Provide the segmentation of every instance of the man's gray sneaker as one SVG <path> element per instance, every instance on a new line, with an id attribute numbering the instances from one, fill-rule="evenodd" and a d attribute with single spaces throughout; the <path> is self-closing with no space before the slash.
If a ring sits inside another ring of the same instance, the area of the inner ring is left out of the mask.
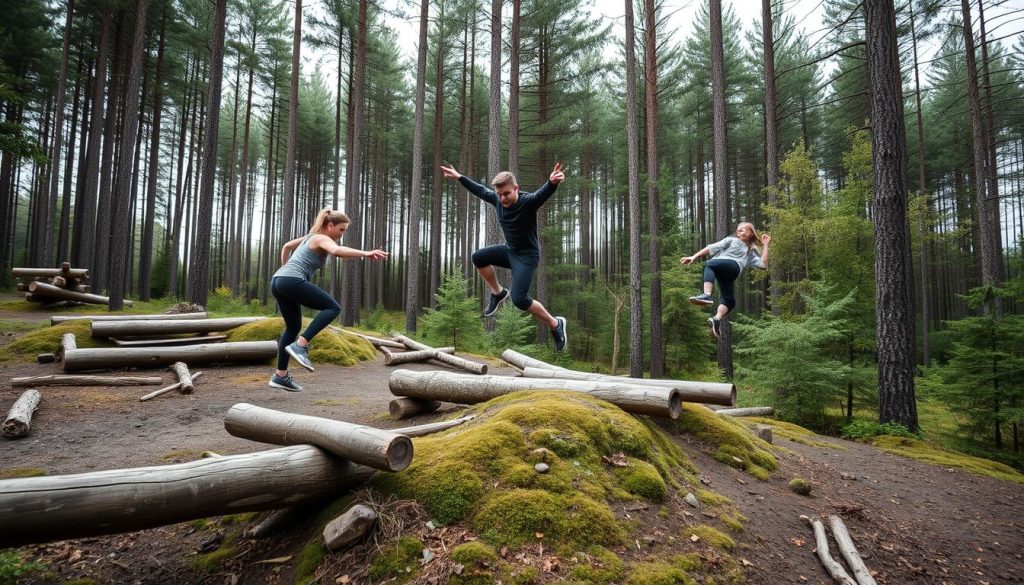
<path id="1" fill-rule="evenodd" d="M 490 294 L 487 306 L 484 311 L 483 316 L 485 317 L 489 317 L 495 314 L 500 306 L 509 296 L 509 291 L 503 288 L 498 294 Z"/>
<path id="2" fill-rule="evenodd" d="M 308 347 L 300 347 L 297 343 L 293 342 L 285 348 L 288 354 L 296 360 L 301 365 L 311 371 L 314 371 L 314 367 L 308 355 Z"/>
<path id="3" fill-rule="evenodd" d="M 566 324 L 566 318 L 560 316 L 555 317 L 557 324 L 555 328 L 551 330 L 555 351 L 561 351 L 565 348 L 567 343 Z"/>
<path id="4" fill-rule="evenodd" d="M 268 385 L 272 387 L 286 390 L 292 392 L 298 392 L 302 390 L 302 387 L 295 383 L 291 376 L 289 375 L 282 377 L 275 373 L 272 377 Z"/>
<path id="5" fill-rule="evenodd" d="M 708 306 L 714 303 L 711 295 L 707 293 L 704 293 L 699 295 L 689 297 L 688 301 L 692 304 L 702 306 Z"/>

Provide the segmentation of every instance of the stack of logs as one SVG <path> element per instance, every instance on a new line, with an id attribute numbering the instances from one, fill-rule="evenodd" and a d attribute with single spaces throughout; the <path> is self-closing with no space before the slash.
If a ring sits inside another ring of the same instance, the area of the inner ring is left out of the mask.
<path id="1" fill-rule="evenodd" d="M 12 275 L 20 280 L 17 285 L 17 290 L 25 292 L 26 301 L 42 303 L 45 307 L 65 306 L 90 303 L 108 305 L 109 297 L 90 293 L 90 287 L 88 283 L 89 273 L 86 268 L 72 268 L 70 263 L 64 262 L 60 268 L 36 268 L 18 267 L 12 268 Z M 125 300 L 125 305 L 131 305 L 130 301 Z"/>

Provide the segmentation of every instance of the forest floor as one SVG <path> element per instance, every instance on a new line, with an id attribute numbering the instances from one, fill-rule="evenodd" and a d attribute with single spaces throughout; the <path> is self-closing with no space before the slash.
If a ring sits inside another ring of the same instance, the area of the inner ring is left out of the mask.
<path id="1" fill-rule="evenodd" d="M 694 461 L 707 488 L 729 497 L 747 520 L 733 555 L 741 559 L 748 583 L 832 583 L 816 557 L 813 534 L 800 515 L 841 515 L 866 563 L 880 584 L 924 583 L 947 584 L 1024 583 L 1024 486 L 888 454 L 864 444 L 816 436 L 804 443 L 775 436 L 779 466 L 767 482 L 711 459 L 712 448 L 693 437 L 662 425 Z M 304 392 L 290 393 L 267 387 L 270 366 L 208 367 L 190 397 L 174 393 L 141 404 L 137 398 L 157 387 L 42 387 L 43 398 L 27 438 L 1 443 L 0 477 L 9 477 L 21 470 L 42 470 L 52 475 L 193 461 L 204 451 L 233 454 L 262 450 L 268 447 L 231 436 L 223 428 L 224 415 L 233 404 L 246 402 L 284 411 L 333 418 L 385 428 L 430 422 L 438 413 L 399 422 L 387 419 L 388 369 L 380 358 L 351 367 L 322 365 L 314 372 L 292 370 Z M 131 583 L 293 583 L 297 551 L 310 537 L 308 522 L 284 529 L 270 538 L 235 543 L 234 554 L 210 570 L 196 567 L 197 552 L 221 524 L 215 519 L 209 523 L 191 522 L 133 533 L 28 546 L 18 549 L 23 558 L 46 566 L 24 581 L 30 583 Z M 60 373 L 59 364 L 31 364 L 7 360 L 0 363 L 3 378 Z M 320 583 L 366 582 L 364 569 L 336 565 L 321 573 Z M 786 484 L 797 475 L 812 484 L 811 496 L 796 495 Z M 6 411 L 23 390 L 0 386 L 0 410 Z M 640 530 L 661 537 L 674 527 L 660 525 L 653 513 Z M 555 582 L 566 579 L 566 573 L 544 572 L 538 581 Z M 5 312 L 0 320 L 41 318 Z M 490 373 L 514 374 L 513 370 L 492 365 Z M 447 404 L 440 416 L 458 410 Z M 165 371 L 149 371 L 148 375 L 171 376 Z M 412 369 L 433 369 L 428 365 L 411 365 Z M 0 331 L 0 342 L 12 338 Z"/>

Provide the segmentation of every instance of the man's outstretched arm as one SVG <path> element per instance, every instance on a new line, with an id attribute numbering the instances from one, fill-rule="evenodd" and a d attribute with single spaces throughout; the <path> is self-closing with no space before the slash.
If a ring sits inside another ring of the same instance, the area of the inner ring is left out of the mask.
<path id="1" fill-rule="evenodd" d="M 441 165 L 440 168 L 444 176 L 451 179 L 457 179 L 461 185 L 478 198 L 493 205 L 498 205 L 498 198 L 495 192 L 459 173 L 453 166 Z"/>
<path id="2" fill-rule="evenodd" d="M 549 177 L 548 181 L 532 194 L 532 198 L 536 207 L 541 207 L 555 191 L 557 187 L 565 178 L 561 162 L 556 162 L 554 168 Z"/>

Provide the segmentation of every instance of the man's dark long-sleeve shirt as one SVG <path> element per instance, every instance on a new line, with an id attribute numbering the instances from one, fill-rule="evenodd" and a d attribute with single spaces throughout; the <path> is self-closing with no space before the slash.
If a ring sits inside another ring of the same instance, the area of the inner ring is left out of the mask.
<path id="1" fill-rule="evenodd" d="M 513 252 L 520 254 L 539 254 L 540 248 L 537 226 L 537 211 L 555 191 L 558 186 L 548 181 L 533 193 L 519 192 L 518 202 L 507 208 L 503 207 L 496 192 L 462 175 L 458 181 L 471 193 L 480 199 L 492 205 L 496 210 L 498 220 L 503 232 L 506 243 Z"/>

